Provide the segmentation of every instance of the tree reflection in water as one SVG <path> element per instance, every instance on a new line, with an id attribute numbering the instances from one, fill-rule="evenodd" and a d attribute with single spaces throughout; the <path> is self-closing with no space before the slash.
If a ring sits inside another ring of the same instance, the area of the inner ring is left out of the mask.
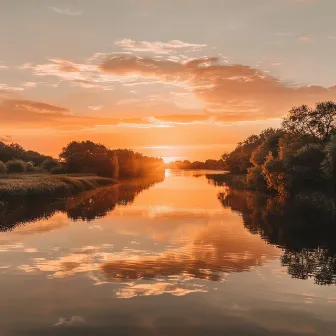
<path id="1" fill-rule="evenodd" d="M 82 220 L 89 221 L 106 216 L 109 212 L 113 211 L 116 205 L 124 205 L 132 203 L 137 195 L 155 184 L 163 181 L 164 175 L 154 175 L 146 178 L 130 180 L 122 182 L 116 185 L 85 192 L 70 198 L 59 199 L 31 198 L 10 199 L 0 202 L 0 231 L 9 231 L 18 225 L 21 225 L 52 217 L 57 212 L 61 212 L 66 213 L 69 218 L 73 220 Z"/>
<path id="2" fill-rule="evenodd" d="M 301 195 L 294 200 L 293 199 L 260 194 L 252 191 L 244 190 L 236 190 L 226 186 L 226 190 L 218 194 L 218 198 L 224 207 L 241 214 L 244 225 L 251 233 L 259 235 L 270 244 L 278 246 L 284 250 L 281 260 L 282 264 L 293 278 L 306 279 L 313 277 L 316 284 L 323 285 L 329 285 L 336 284 L 336 218 L 334 201 L 318 194 L 306 195 Z M 207 175 L 208 182 L 216 186 L 225 186 L 221 175 Z"/>

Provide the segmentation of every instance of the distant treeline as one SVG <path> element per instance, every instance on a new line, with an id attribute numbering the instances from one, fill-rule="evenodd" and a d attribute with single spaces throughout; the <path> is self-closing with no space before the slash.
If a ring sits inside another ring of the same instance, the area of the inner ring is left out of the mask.
<path id="1" fill-rule="evenodd" d="M 177 161 L 166 164 L 166 167 L 170 169 L 195 169 L 216 170 L 223 170 L 224 166 L 224 163 L 222 159 L 218 160 L 209 159 L 204 162 L 199 161 L 195 161 L 193 162 L 187 160 L 181 161 Z"/>
<path id="2" fill-rule="evenodd" d="M 12 173 L 35 172 L 47 171 L 55 174 L 76 173 L 94 174 L 100 176 L 114 178 L 116 179 L 121 178 L 142 177 L 154 173 L 162 172 L 164 168 L 163 160 L 159 158 L 148 157 L 128 149 L 120 149 L 112 150 L 101 144 L 94 143 L 90 141 L 77 142 L 73 141 L 63 148 L 58 160 L 34 151 L 27 151 L 17 144 L 6 144 L 0 141 L 0 174 Z"/>
<path id="3" fill-rule="evenodd" d="M 235 175 L 240 174 L 241 178 L 227 176 L 227 180 L 237 181 L 237 186 L 242 187 L 273 192 L 279 194 L 295 194 L 299 192 L 319 190 L 334 193 L 336 185 L 336 103 L 328 101 L 317 103 L 315 108 L 311 108 L 305 105 L 293 108 L 283 120 L 281 128 L 277 129 L 270 128 L 263 131 L 258 135 L 251 135 L 244 141 L 238 144 L 234 151 L 222 156 L 225 168 Z"/>

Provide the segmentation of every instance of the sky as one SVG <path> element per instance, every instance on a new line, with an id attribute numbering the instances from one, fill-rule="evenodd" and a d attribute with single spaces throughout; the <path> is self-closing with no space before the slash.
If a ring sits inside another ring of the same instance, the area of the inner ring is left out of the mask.
<path id="1" fill-rule="evenodd" d="M 72 140 L 90 140 L 102 143 L 111 148 L 129 148 L 151 156 L 163 157 L 166 162 L 175 159 L 204 160 L 210 158 L 218 159 L 223 152 L 232 150 L 239 141 L 266 128 L 280 126 L 281 118 L 294 106 L 305 104 L 312 105 L 321 100 L 336 100 L 335 60 L 336 52 L 336 22 L 334 18 L 336 4 L 334 0 L 89 0 L 0 0 L 0 140 L 7 143 L 16 142 L 28 149 L 36 150 L 56 157 L 63 147 Z"/>

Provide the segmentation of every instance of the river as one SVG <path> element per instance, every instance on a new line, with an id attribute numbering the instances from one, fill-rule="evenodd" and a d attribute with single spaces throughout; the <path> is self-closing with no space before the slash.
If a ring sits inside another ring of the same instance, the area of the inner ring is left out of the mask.
<path id="1" fill-rule="evenodd" d="M 335 227 L 323 222 L 323 227 L 315 221 L 322 220 L 319 214 L 293 209 L 268 199 L 255 197 L 253 193 L 230 191 L 224 184 L 216 182 L 216 172 L 166 170 L 165 177 L 128 181 L 115 186 L 88 192 L 66 200 L 31 200 L 14 202 L 1 212 L 0 255 L 0 335 L 211 335 L 247 336 L 254 335 L 336 335 L 336 256 Z"/>

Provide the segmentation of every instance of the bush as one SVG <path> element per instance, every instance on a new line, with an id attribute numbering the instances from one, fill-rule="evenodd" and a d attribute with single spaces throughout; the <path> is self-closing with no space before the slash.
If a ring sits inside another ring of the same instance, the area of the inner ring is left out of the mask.
<path id="1" fill-rule="evenodd" d="M 1 174 L 6 174 L 7 172 L 7 168 L 5 164 L 1 161 L 0 162 L 0 174 L 3 175 Z"/>
<path id="2" fill-rule="evenodd" d="M 57 160 L 53 159 L 47 159 L 43 161 L 41 167 L 45 170 L 51 172 L 51 170 L 58 167 L 59 166 L 59 162 Z"/>
<path id="3" fill-rule="evenodd" d="M 26 164 L 24 161 L 20 160 L 11 160 L 6 163 L 7 171 L 9 173 L 22 173 L 26 171 Z"/>
<path id="4" fill-rule="evenodd" d="M 55 167 L 50 170 L 50 173 L 53 174 L 66 174 L 66 171 L 64 167 L 60 166 L 56 167 Z"/>
<path id="5" fill-rule="evenodd" d="M 257 190 L 265 191 L 267 188 L 266 182 L 263 175 L 262 167 L 258 166 L 256 166 L 248 169 L 248 173 L 246 177 L 247 186 L 250 188 Z"/>
<path id="6" fill-rule="evenodd" d="M 26 171 L 29 172 L 33 172 L 34 170 L 34 166 L 32 162 L 27 162 L 26 165 Z"/>
<path id="7" fill-rule="evenodd" d="M 40 167 L 33 167 L 30 171 L 30 172 L 37 173 L 42 173 L 45 171 Z"/>

